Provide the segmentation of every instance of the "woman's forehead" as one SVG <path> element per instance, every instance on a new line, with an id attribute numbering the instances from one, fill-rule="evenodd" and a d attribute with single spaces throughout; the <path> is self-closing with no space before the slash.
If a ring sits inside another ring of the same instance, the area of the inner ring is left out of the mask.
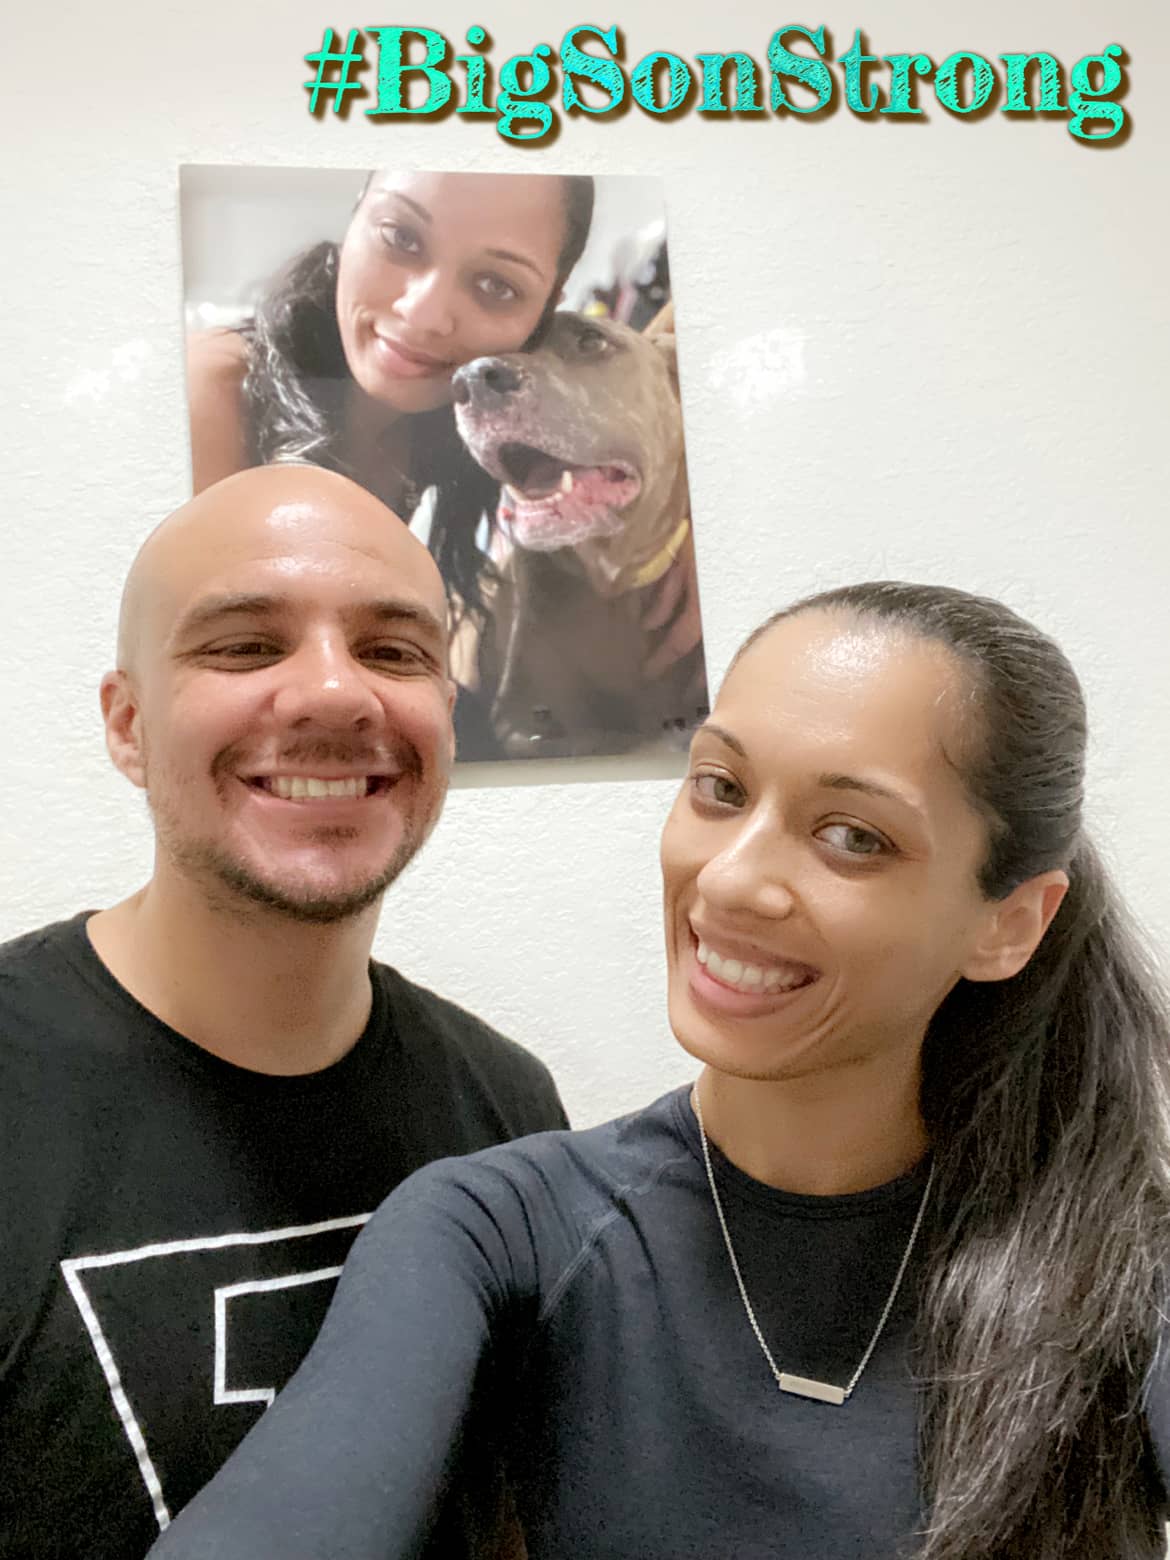
<path id="1" fill-rule="evenodd" d="M 946 646 L 914 635 L 894 625 L 878 624 L 841 612 L 808 611 L 774 624 L 746 651 L 727 676 L 716 703 L 713 717 L 762 749 L 779 743 L 790 753 L 803 741 L 819 749 L 831 744 L 872 753 L 874 762 L 904 761 L 917 765 L 939 756 L 953 755 L 960 744 L 962 714 L 969 705 L 964 671 Z"/>
<path id="2" fill-rule="evenodd" d="M 561 181 L 557 176 L 530 174 L 415 172 L 385 169 L 374 172 L 369 189 L 372 198 L 400 195 L 422 209 L 435 224 L 472 220 L 488 248 L 504 235 L 511 250 L 523 245 L 527 251 L 547 250 L 556 258 L 566 222 Z"/>

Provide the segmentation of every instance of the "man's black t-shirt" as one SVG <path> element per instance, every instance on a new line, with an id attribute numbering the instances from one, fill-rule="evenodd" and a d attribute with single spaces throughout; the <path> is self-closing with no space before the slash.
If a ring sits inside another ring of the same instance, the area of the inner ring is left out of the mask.
<path id="1" fill-rule="evenodd" d="M 115 981 L 93 951 L 83 915 L 8 943 L 0 957 L 0 1557 L 135 1560 L 257 1420 L 300 1361 L 320 1324 L 350 1243 L 371 1212 L 397 1183 L 424 1163 L 566 1124 L 550 1074 L 534 1057 L 458 1008 L 374 963 L 372 1012 L 363 1035 L 342 1061 L 312 1076 L 275 1077 L 247 1071 L 208 1054 L 156 1019 Z"/>

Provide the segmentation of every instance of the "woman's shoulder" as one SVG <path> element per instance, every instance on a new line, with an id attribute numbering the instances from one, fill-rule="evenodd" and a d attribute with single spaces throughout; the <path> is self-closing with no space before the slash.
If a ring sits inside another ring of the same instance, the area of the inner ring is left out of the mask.
<path id="1" fill-rule="evenodd" d="M 472 1260 L 502 1294 L 553 1293 L 566 1274 L 577 1271 L 583 1255 L 620 1228 L 630 1207 L 675 1179 L 671 1169 L 691 1154 L 676 1125 L 675 1096 L 669 1095 L 645 1109 L 586 1130 L 541 1132 L 468 1155 L 432 1161 L 405 1179 L 372 1216 L 359 1244 L 362 1262 L 388 1263 L 410 1250 L 419 1261 L 462 1263 Z"/>
<path id="2" fill-rule="evenodd" d="M 216 379 L 223 383 L 242 380 L 248 361 L 248 342 L 240 331 L 223 326 L 191 332 L 187 338 L 187 360 L 189 377 L 193 374 Z"/>
<path id="3" fill-rule="evenodd" d="M 635 1191 L 650 1187 L 676 1161 L 688 1162 L 693 1155 L 679 1124 L 678 1103 L 686 1090 L 675 1090 L 646 1107 L 586 1129 L 540 1132 L 465 1156 L 433 1162 L 411 1177 L 430 1195 L 469 1195 L 492 1204 L 508 1203 L 524 1207 L 526 1219 L 540 1207 L 561 1217 L 570 1212 L 587 1219 Z"/>
<path id="4" fill-rule="evenodd" d="M 191 333 L 187 342 L 187 387 L 192 449 L 193 488 L 196 492 L 249 465 L 243 397 L 243 384 L 248 365 L 248 345 L 244 337 L 236 330 L 214 329 Z"/>
<path id="5" fill-rule="evenodd" d="M 1170 1494 L 1170 1324 L 1163 1321 L 1154 1359 L 1144 1382 L 1143 1403 L 1146 1423 L 1155 1460 L 1164 1489 Z"/>

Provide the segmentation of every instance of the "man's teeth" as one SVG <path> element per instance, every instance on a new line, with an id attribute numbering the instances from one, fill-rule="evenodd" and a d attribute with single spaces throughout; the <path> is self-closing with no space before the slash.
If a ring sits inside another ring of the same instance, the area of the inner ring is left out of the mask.
<path id="1" fill-rule="evenodd" d="M 722 958 L 701 941 L 698 945 L 697 958 L 710 974 L 723 984 L 744 992 L 772 992 L 792 990 L 808 982 L 808 972 L 802 968 L 764 968 L 732 958 Z"/>
<path id="2" fill-rule="evenodd" d="M 364 776 L 341 779 L 323 779 L 314 777 L 274 776 L 266 779 L 265 788 L 280 799 L 297 800 L 328 798 L 360 798 L 367 795 L 369 787 L 368 777 Z"/>
<path id="3" fill-rule="evenodd" d="M 561 491 L 566 494 L 570 494 L 573 490 L 574 484 L 574 478 L 573 474 L 570 470 L 565 469 L 562 474 L 560 485 Z"/>

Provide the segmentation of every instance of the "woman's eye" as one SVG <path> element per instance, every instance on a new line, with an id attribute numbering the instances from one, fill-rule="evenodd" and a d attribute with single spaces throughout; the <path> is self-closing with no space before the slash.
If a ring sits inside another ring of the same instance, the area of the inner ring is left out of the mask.
<path id="1" fill-rule="evenodd" d="M 694 794 L 700 801 L 717 806 L 726 807 L 737 807 L 742 805 L 744 798 L 743 788 L 729 776 L 713 773 L 700 773 L 691 777 L 691 784 Z"/>
<path id="2" fill-rule="evenodd" d="M 398 253 L 410 256 L 416 256 L 422 252 L 422 240 L 417 230 L 403 223 L 385 222 L 379 225 L 379 233 L 386 246 Z"/>
<path id="3" fill-rule="evenodd" d="M 816 832 L 818 837 L 843 854 L 858 857 L 874 856 L 889 853 L 892 848 L 883 836 L 865 827 L 844 823 L 834 823 L 825 826 Z"/>
<path id="4" fill-rule="evenodd" d="M 520 298 L 519 290 L 512 284 L 501 277 L 490 273 L 484 273 L 476 278 L 475 286 L 482 296 L 494 303 L 510 303 Z"/>

